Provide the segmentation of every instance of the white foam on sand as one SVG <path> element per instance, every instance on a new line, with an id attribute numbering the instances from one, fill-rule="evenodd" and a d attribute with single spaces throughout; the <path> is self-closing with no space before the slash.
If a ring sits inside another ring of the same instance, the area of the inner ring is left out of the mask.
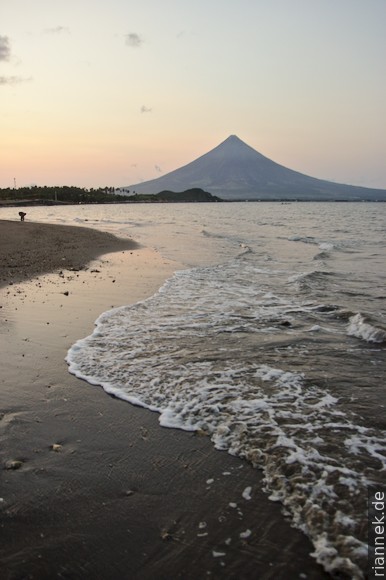
<path id="1" fill-rule="evenodd" d="M 314 543 L 316 559 L 328 570 L 340 570 L 353 576 L 361 574 L 363 543 L 359 538 L 363 525 L 364 499 L 369 483 L 369 470 L 363 470 L 363 465 L 370 460 L 386 470 L 386 461 L 380 450 L 386 449 L 386 439 L 359 424 L 358 417 L 345 413 L 336 396 L 319 386 L 310 383 L 304 374 L 264 363 L 264 352 L 256 348 L 262 335 L 292 333 L 291 328 L 279 326 L 298 314 L 312 315 L 318 305 L 285 300 L 271 292 L 260 291 L 250 280 L 255 271 L 246 269 L 244 279 L 238 263 L 216 269 L 199 268 L 193 272 L 178 272 L 152 299 L 105 313 L 97 320 L 95 332 L 88 338 L 78 341 L 70 350 L 67 357 L 70 372 L 92 384 L 102 385 L 106 392 L 159 413 L 161 426 L 207 433 L 216 448 L 245 459 L 264 471 L 266 489 L 271 499 L 282 502 L 296 526 L 305 532 Z M 227 283 L 229 276 L 238 277 L 236 290 Z M 245 499 L 249 499 L 251 490 L 244 490 Z M 338 510 L 341 516 L 335 519 Z"/>

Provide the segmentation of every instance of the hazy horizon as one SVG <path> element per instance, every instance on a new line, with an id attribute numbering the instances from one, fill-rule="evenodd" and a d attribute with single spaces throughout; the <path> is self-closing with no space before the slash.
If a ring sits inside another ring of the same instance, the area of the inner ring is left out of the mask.
<path id="1" fill-rule="evenodd" d="M 193 4 L 175 0 L 132 2 L 117 0 L 102 5 L 87 1 L 3 0 L 1 9 L 0 50 L 1 159 L 0 187 L 37 185 L 120 186 L 155 179 L 200 157 L 234 134 L 264 156 L 288 168 L 316 178 L 372 188 L 386 188 L 386 79 L 384 74 L 386 3 L 381 0 L 342 0 L 338 4 L 330 0 L 257 2 L 214 0 L 209 4 L 199 0 Z"/>

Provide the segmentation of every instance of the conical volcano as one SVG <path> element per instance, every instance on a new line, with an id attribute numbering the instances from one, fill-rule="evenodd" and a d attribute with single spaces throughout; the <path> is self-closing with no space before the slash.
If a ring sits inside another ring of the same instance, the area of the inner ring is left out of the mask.
<path id="1" fill-rule="evenodd" d="M 225 200 L 335 200 L 386 200 L 386 190 L 372 189 L 335 183 L 314 178 L 289 169 L 267 158 L 245 143 L 235 135 L 232 135 L 215 148 L 188 164 L 156 179 L 129 186 L 125 188 L 137 193 L 154 194 L 164 191 L 182 192 L 192 188 L 200 188 Z"/>

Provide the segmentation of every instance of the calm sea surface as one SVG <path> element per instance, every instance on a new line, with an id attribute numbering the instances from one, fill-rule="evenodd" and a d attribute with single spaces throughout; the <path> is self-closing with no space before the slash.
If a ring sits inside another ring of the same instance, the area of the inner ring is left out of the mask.
<path id="1" fill-rule="evenodd" d="M 28 219 L 47 222 L 86 225 L 134 239 L 185 265 L 152 298 L 102 314 L 92 335 L 77 342 L 68 353 L 69 371 L 125 400 L 158 411 L 162 426 L 206 432 L 216 447 L 246 459 L 264 472 L 266 491 L 271 500 L 281 502 L 295 524 L 314 542 L 316 556 L 329 572 L 343 571 L 359 579 L 367 564 L 367 489 L 371 486 L 385 487 L 386 323 L 385 291 L 386 273 L 386 203 L 233 203 L 211 204 L 128 205 L 27 208 Z M 2 211 L 2 217 L 14 217 L 14 208 Z"/>

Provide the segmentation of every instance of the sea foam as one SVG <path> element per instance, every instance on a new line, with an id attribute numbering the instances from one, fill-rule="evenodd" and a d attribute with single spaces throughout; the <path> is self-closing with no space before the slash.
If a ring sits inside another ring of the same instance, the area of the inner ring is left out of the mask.
<path id="1" fill-rule="evenodd" d="M 245 263 L 244 271 L 239 261 L 217 267 L 178 272 L 152 299 L 103 314 L 98 320 L 93 335 L 76 343 L 69 351 L 67 361 L 71 372 L 93 384 L 99 384 L 110 394 L 160 413 L 161 426 L 207 433 L 216 448 L 245 459 L 264 471 L 266 489 L 272 499 L 281 501 L 292 516 L 293 522 L 311 538 L 315 546 L 315 556 L 327 570 L 339 569 L 359 577 L 361 564 L 356 554 L 361 553 L 363 541 L 359 538 L 370 471 L 362 469 L 370 460 L 383 470 L 386 466 L 382 452 L 386 447 L 386 439 L 360 424 L 354 415 L 346 413 L 338 398 L 324 388 L 309 382 L 305 374 L 267 364 L 268 351 L 262 350 L 262 336 L 292 336 L 292 329 L 281 324 L 290 317 L 295 325 L 296 317 L 329 315 L 331 311 L 314 304 L 303 304 L 295 299 L 290 301 L 258 289 L 251 281 L 251 277 L 259 278 L 263 273 Z M 335 519 L 337 509 L 342 516 Z"/>
<path id="2" fill-rule="evenodd" d="M 364 340 L 368 342 L 377 343 L 382 343 L 386 342 L 386 330 L 380 327 L 375 326 L 366 320 L 362 314 L 358 313 L 349 319 L 349 324 L 347 330 L 347 334 Z"/>

